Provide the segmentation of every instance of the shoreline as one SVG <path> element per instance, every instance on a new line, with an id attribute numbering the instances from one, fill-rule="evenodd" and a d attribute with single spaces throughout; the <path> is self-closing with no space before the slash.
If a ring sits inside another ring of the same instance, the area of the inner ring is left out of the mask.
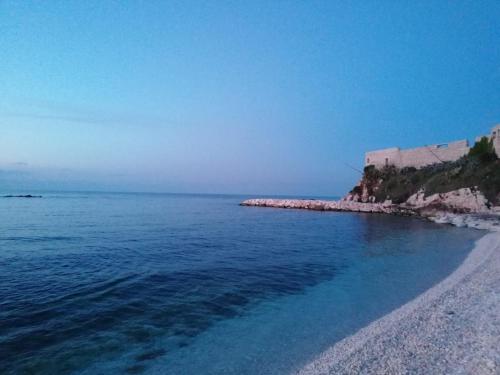
<path id="1" fill-rule="evenodd" d="M 287 199 L 248 199 L 240 203 L 240 206 L 268 208 L 293 209 L 319 211 L 385 214 L 400 216 L 410 216 L 422 218 L 440 224 L 450 224 L 459 227 L 466 227 L 483 230 L 500 231 L 500 206 L 495 206 L 491 208 L 482 207 L 479 205 L 469 205 L 465 202 L 451 203 L 445 200 L 435 206 L 431 196 L 431 201 L 421 205 L 411 205 L 393 204 L 389 202 L 378 203 L 358 202 L 344 199 L 340 200 Z"/>
<path id="2" fill-rule="evenodd" d="M 500 232 L 491 231 L 477 241 L 474 248 L 461 265 L 449 276 L 411 301 L 366 326 L 354 334 L 345 338 L 328 349 L 296 373 L 298 375 L 380 373 L 378 374 L 417 373 L 425 374 L 436 373 L 496 374 L 500 366 L 500 353 L 497 349 L 500 345 L 500 241 Z"/>
<path id="3" fill-rule="evenodd" d="M 409 302 L 335 344 L 294 374 L 301 375 L 349 374 L 401 374 L 405 373 L 426 374 L 435 373 L 468 374 L 498 374 L 500 369 L 500 247 L 500 206 L 489 207 L 481 195 L 466 188 L 444 194 L 436 194 L 427 198 L 414 195 L 403 204 L 361 202 L 345 199 L 337 201 L 290 199 L 250 199 L 239 204 L 245 206 L 361 213 L 374 213 L 417 217 L 438 223 L 489 231 L 475 245 L 471 252 L 459 267 L 443 280 Z"/>

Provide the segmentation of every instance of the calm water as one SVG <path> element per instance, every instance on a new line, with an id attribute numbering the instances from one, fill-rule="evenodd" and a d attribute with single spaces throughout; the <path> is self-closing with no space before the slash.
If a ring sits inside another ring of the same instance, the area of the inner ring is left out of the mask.
<path id="1" fill-rule="evenodd" d="M 480 232 L 433 224 L 416 219 L 373 215 L 300 211 L 242 207 L 236 205 L 245 197 L 74 193 L 70 194 L 46 194 L 43 199 L 0 199 L 0 373 L 35 374 L 285 374 L 298 368 L 335 342 L 414 297 L 443 278 L 458 266 L 480 236 Z"/>

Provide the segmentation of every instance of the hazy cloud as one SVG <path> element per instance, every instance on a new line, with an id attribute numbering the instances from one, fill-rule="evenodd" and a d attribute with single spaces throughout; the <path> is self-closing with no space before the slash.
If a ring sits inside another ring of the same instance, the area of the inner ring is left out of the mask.
<path id="1" fill-rule="evenodd" d="M 146 125 L 151 126 L 155 126 L 170 123 L 167 119 L 151 115 L 131 112 L 127 113 L 94 108 L 70 104 L 30 98 L 15 98 L 17 103 L 23 103 L 22 110 L 4 105 L 0 107 L 0 116 L 7 118 L 22 118 L 38 120 L 51 120 L 75 123 L 81 123 L 106 125 L 113 125 L 142 126 Z"/>

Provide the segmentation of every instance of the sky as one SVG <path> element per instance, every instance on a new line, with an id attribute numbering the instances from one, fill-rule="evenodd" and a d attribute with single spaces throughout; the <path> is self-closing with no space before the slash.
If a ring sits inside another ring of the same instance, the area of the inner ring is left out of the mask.
<path id="1" fill-rule="evenodd" d="M 500 119 L 500 1 L 164 1 L 0 1 L 0 190 L 15 192 L 33 190 L 76 190 L 299 195 L 332 196 L 345 194 L 359 179 L 365 151 L 395 146 L 404 148 L 468 138 L 487 133 Z"/>

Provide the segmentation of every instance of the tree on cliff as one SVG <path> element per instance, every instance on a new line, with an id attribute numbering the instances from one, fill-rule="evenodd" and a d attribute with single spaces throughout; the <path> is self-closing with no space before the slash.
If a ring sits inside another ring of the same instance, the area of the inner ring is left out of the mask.
<path id="1" fill-rule="evenodd" d="M 470 149 L 469 154 L 470 157 L 475 158 L 479 160 L 484 163 L 487 163 L 498 159 L 493 143 L 493 140 L 486 137 L 482 137 L 479 141 L 476 142 L 474 146 Z"/>

